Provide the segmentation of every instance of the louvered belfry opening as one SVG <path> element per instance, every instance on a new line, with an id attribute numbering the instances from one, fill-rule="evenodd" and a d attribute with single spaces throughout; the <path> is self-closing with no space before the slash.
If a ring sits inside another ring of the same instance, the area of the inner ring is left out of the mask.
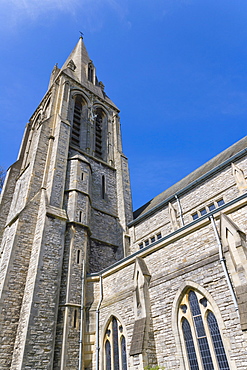
<path id="1" fill-rule="evenodd" d="M 85 103 L 83 99 L 80 95 L 77 95 L 75 98 L 74 111 L 73 118 L 73 122 L 71 140 L 72 144 L 77 145 L 75 146 L 80 146 L 80 136 L 81 124 L 82 110 L 83 106 Z"/>
<path id="2" fill-rule="evenodd" d="M 96 112 L 95 125 L 95 156 L 98 158 L 102 159 L 103 154 L 102 145 L 102 127 L 103 123 L 104 113 L 101 108 L 97 108 Z"/>

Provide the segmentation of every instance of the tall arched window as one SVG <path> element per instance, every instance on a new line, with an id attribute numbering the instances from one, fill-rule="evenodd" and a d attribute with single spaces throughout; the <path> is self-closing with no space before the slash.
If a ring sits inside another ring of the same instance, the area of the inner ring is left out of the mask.
<path id="1" fill-rule="evenodd" d="M 215 352 L 219 363 L 219 367 L 221 370 L 225 369 L 229 369 L 228 363 L 224 349 L 224 348 L 220 333 L 215 315 L 210 311 L 209 310 L 207 317 L 207 321 L 210 332 L 214 347 Z"/>
<path id="2" fill-rule="evenodd" d="M 179 315 L 180 329 L 183 341 L 183 347 L 185 350 L 187 360 L 190 370 L 197 370 L 201 369 L 208 370 L 230 370 L 219 328 L 211 306 L 207 299 L 200 293 L 190 289 L 184 296 L 181 302 L 179 310 Z"/>
<path id="3" fill-rule="evenodd" d="M 104 341 L 104 370 L 127 370 L 127 361 L 126 346 L 126 342 L 125 338 L 123 334 L 123 328 L 121 324 L 117 318 L 113 316 L 110 321 L 105 332 Z"/>
<path id="4" fill-rule="evenodd" d="M 93 83 L 94 81 L 94 67 L 92 63 L 89 63 L 88 66 L 88 80 Z"/>
<path id="5" fill-rule="evenodd" d="M 111 345 L 109 341 L 110 340 L 106 340 L 105 345 L 105 369 L 107 370 L 111 370 Z"/>
<path id="6" fill-rule="evenodd" d="M 126 347 L 126 343 L 125 338 L 122 334 L 121 339 L 121 354 L 122 370 L 127 370 L 127 360 Z"/>
<path id="7" fill-rule="evenodd" d="M 103 126 L 104 113 L 102 109 L 101 108 L 97 108 L 96 110 L 95 121 L 95 156 L 101 159 L 102 159 L 103 154 L 102 143 L 102 128 L 103 130 L 102 124 Z"/>
<path id="8" fill-rule="evenodd" d="M 83 105 L 85 105 L 85 102 L 81 95 L 76 95 L 75 100 L 74 106 L 73 121 L 71 136 L 71 143 L 77 146 L 80 146 L 80 138 L 81 122 Z"/>
<path id="9" fill-rule="evenodd" d="M 196 354 L 193 339 L 191 330 L 190 325 L 187 319 L 185 317 L 182 321 L 182 329 L 184 337 L 185 345 L 186 343 L 186 348 L 190 365 L 190 366 L 192 370 L 196 370 L 199 369 Z"/>

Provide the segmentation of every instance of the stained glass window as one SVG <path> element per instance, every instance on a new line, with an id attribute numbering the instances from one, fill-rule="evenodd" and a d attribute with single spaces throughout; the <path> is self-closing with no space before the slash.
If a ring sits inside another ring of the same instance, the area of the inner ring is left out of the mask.
<path id="1" fill-rule="evenodd" d="M 113 316 L 110 321 L 106 329 L 105 334 L 104 344 L 105 348 L 105 370 L 127 370 L 127 359 L 126 346 L 126 342 L 125 338 L 123 334 L 123 327 L 117 318 Z"/>
<path id="2" fill-rule="evenodd" d="M 110 340 L 106 340 L 105 345 L 105 350 L 106 366 L 106 370 L 111 370 L 111 345 L 109 341 Z"/>
<path id="3" fill-rule="evenodd" d="M 118 337 L 118 325 L 117 321 L 115 317 L 114 316 L 112 320 L 113 334 L 113 348 L 114 366 L 114 370 L 119 370 L 119 354 Z"/>
<path id="4" fill-rule="evenodd" d="M 185 318 L 182 323 L 182 328 L 188 356 L 189 361 L 191 369 L 192 370 L 199 370 L 198 362 L 197 361 L 195 349 L 192 335 L 190 325 L 187 319 Z"/>
<path id="5" fill-rule="evenodd" d="M 223 343 L 221 337 L 216 319 L 214 314 L 210 311 L 207 316 L 207 320 L 209 328 L 213 343 L 216 355 L 220 370 L 229 370 L 229 367 L 224 348 Z"/>
<path id="6" fill-rule="evenodd" d="M 215 315 L 210 310 L 211 306 L 207 299 L 201 293 L 191 290 L 186 294 L 185 294 L 181 302 L 179 312 L 179 319 L 181 322 L 181 327 L 189 365 L 191 370 L 198 370 L 199 368 L 205 370 L 229 370 L 229 367 L 220 332 Z"/>
<path id="7" fill-rule="evenodd" d="M 126 343 L 125 338 L 123 335 L 121 338 L 121 352 L 122 366 L 122 370 L 127 370 L 127 364 L 126 347 Z"/>
<path id="8" fill-rule="evenodd" d="M 206 335 L 199 305 L 197 297 L 194 291 L 190 291 L 189 294 L 189 301 L 192 314 L 196 331 L 198 341 L 201 354 L 202 360 L 204 367 L 205 370 L 214 370 L 214 368 L 209 348 L 208 341 Z"/>

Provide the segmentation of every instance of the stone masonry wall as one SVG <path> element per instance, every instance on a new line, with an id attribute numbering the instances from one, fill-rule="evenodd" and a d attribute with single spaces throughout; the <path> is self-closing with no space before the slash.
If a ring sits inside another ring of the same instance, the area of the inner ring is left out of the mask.
<path id="1" fill-rule="evenodd" d="M 47 217 L 45 228 L 46 232 L 43 240 L 41 249 L 39 253 L 39 262 L 35 262 L 37 271 L 36 276 L 35 287 L 29 292 L 32 293 L 32 306 L 30 311 L 30 315 L 23 361 L 23 368 L 30 369 L 52 369 L 53 358 L 54 354 L 54 344 L 57 315 L 59 293 L 62 263 L 63 241 L 61 237 L 64 233 L 65 222 L 61 220 Z"/>
<path id="2" fill-rule="evenodd" d="M 207 218 L 185 230 L 160 243 L 160 249 L 157 245 L 146 250 L 140 251 L 137 255 L 143 257 L 151 276 L 151 282 L 149 287 L 150 303 L 150 331 L 149 336 L 154 338 L 154 346 L 146 349 L 153 356 L 149 356 L 152 365 L 156 360 L 159 365 L 169 369 L 187 370 L 183 357 L 177 319 L 177 311 L 179 307 L 179 292 L 183 292 L 186 287 L 191 287 L 205 294 L 213 307 L 220 329 L 231 370 L 246 370 L 247 356 L 245 347 L 246 339 L 246 333 L 241 330 L 240 324 L 219 258 L 217 242 L 212 225 Z M 118 267 L 109 270 L 103 274 L 103 291 L 104 297 L 100 311 L 100 342 L 102 346 L 105 327 L 110 315 L 115 315 L 121 322 L 127 333 L 127 353 L 129 353 L 135 318 L 134 313 L 133 301 L 134 283 L 133 279 L 134 267 L 134 256 Z M 240 227 L 243 232 L 247 233 L 246 218 L 247 207 L 245 203 L 239 202 L 225 209 L 229 217 Z M 133 370 L 139 368 L 137 359 L 128 355 L 128 368 Z M 219 228 L 219 212 L 215 214 L 218 230 Z M 103 349 L 101 348 L 101 362 L 103 361 Z M 98 300 L 98 293 L 94 297 Z"/>
<path id="3" fill-rule="evenodd" d="M 15 188 L 16 183 L 16 179 L 18 176 L 20 172 L 20 162 L 15 162 L 9 169 L 6 176 L 5 181 L 4 188 L 1 193 L 0 198 L 0 244 L 1 246 L 2 238 L 3 234 L 6 223 L 10 208 L 13 195 Z M 0 249 L 0 260 L 1 258 L 3 249 Z"/>
<path id="4" fill-rule="evenodd" d="M 208 179 L 197 185 L 197 186 L 190 190 L 180 197 L 180 202 L 183 214 L 184 224 L 187 225 L 193 221 L 192 216 L 193 213 L 216 202 L 222 198 L 226 204 L 240 195 L 234 178 L 232 174 L 232 170 L 230 165 L 222 171 L 218 172 Z M 170 218 L 167 204 L 162 208 L 158 210 L 147 218 L 139 222 L 130 228 L 130 230 L 132 237 L 132 242 L 131 253 L 132 253 L 139 249 L 139 244 L 145 240 L 150 238 L 161 231 L 162 237 L 173 231 Z M 236 164 L 245 171 L 245 175 L 247 175 L 247 158 L 236 160 Z M 180 227 L 182 226 L 180 221 L 178 205 L 175 200 L 172 203 L 177 212 L 177 222 Z"/>
<path id="5" fill-rule="evenodd" d="M 0 333 L 2 345 L 0 350 L 1 352 L 1 368 L 6 369 L 10 368 L 11 359 L 20 312 L 30 258 L 35 226 L 37 208 L 40 197 L 38 195 L 33 202 L 29 204 L 19 217 L 13 224 L 6 228 L 4 236 L 4 248 L 0 272 L 2 286 L 0 296 L 1 300 L 0 307 L 1 312 L 0 319 Z"/>

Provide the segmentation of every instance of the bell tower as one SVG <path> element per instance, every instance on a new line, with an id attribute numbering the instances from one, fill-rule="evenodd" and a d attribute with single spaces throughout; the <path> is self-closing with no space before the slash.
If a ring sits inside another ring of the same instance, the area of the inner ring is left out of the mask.
<path id="1" fill-rule="evenodd" d="M 94 64 L 88 55 L 82 37 L 60 70 L 56 65 L 52 72 L 48 90 L 26 127 L 18 159 L 9 169 L 1 196 L 0 211 L 0 236 L 1 248 L 0 271 L 0 339 L 2 343 L 0 357 L 1 369 L 78 369 L 78 366 L 86 366 L 82 345 L 84 329 L 83 314 L 86 273 L 100 271 L 128 254 L 128 233 L 127 224 L 132 218 L 132 209 L 129 176 L 127 159 L 122 152 L 119 116 L 119 110 L 105 93 L 103 83 L 98 81 Z"/>

